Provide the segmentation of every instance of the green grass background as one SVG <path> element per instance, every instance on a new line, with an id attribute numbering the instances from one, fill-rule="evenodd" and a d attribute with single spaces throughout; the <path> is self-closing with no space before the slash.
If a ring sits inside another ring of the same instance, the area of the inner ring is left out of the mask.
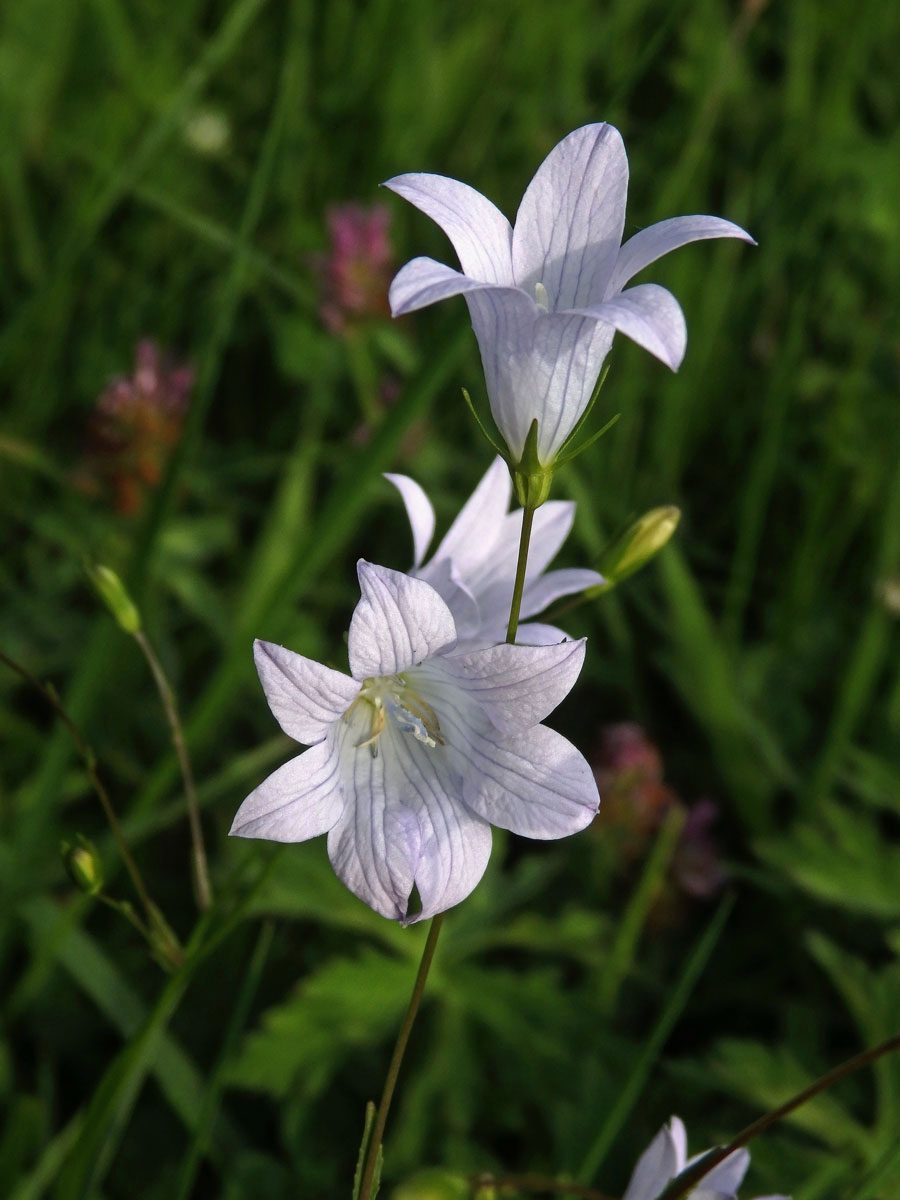
<path id="1" fill-rule="evenodd" d="M 69 736 L 11 671 L 0 674 L 0 1195 L 15 1198 L 347 1197 L 366 1099 L 377 1094 L 423 938 L 372 915 L 332 878 L 322 842 L 280 850 L 225 838 L 239 800 L 290 752 L 265 708 L 249 649 L 257 635 L 341 666 L 359 555 L 402 569 L 411 557 L 405 518 L 379 472 L 402 469 L 428 486 L 444 529 L 490 461 L 458 396 L 463 384 L 484 404 L 478 355 L 461 300 L 346 342 L 323 328 L 311 255 L 325 248 L 328 205 L 378 199 L 378 182 L 403 170 L 433 170 L 470 181 L 512 215 L 536 164 L 567 131 L 607 119 L 623 131 L 632 167 L 626 234 L 669 215 L 708 211 L 739 221 L 759 239 L 757 250 L 724 241 L 686 248 L 652 270 L 680 298 L 690 326 L 687 358 L 677 377 L 620 338 L 594 422 L 622 413 L 618 426 L 558 478 L 556 494 L 577 500 L 578 520 L 560 562 L 587 564 L 627 517 L 670 501 L 684 510 L 677 539 L 649 569 L 568 621 L 591 641 L 580 689 L 553 719 L 590 756 L 607 721 L 639 720 L 664 754 L 668 781 L 686 797 L 715 796 L 734 884 L 730 907 L 695 904 L 661 932 L 646 922 L 643 899 L 658 883 L 659 861 L 625 869 L 599 834 L 539 847 L 499 837 L 486 881 L 449 919 L 388 1136 L 384 1195 L 435 1198 L 419 1169 L 565 1172 L 620 1195 L 637 1153 L 672 1111 L 686 1119 L 696 1149 L 725 1137 L 842 1057 L 895 1032 L 900 1018 L 900 637 L 884 585 L 900 573 L 900 90 L 896 69 L 900 11 L 864 0 L 526 2 L 307 0 L 17 0 L 0 11 L 0 522 L 0 648 L 54 687 L 94 750 L 154 895 L 185 942 L 195 928 L 183 796 L 163 714 L 141 655 L 94 599 L 82 572 L 85 555 L 112 564 L 126 579 L 179 696 L 200 788 L 218 903 L 183 969 L 165 977 L 126 922 L 73 890 L 61 868 L 59 841 L 81 831 L 99 842 L 113 895 L 128 896 L 126 879 Z M 797 1200 L 894 1200 L 900 1193 L 900 1065 L 887 1059 L 801 1111 L 755 1146 L 750 1190 L 791 1192 Z M 138 517 L 125 520 L 72 484 L 94 403 L 148 335 L 196 366 L 195 399 L 162 483 Z M 398 261 L 422 252 L 453 262 L 446 240 L 425 218 L 381 192 L 393 212 Z M 400 381 L 398 401 L 361 437 L 360 394 L 386 374 Z M 209 111 L 226 123 L 226 145 L 210 154 L 192 145 L 190 124 Z"/>

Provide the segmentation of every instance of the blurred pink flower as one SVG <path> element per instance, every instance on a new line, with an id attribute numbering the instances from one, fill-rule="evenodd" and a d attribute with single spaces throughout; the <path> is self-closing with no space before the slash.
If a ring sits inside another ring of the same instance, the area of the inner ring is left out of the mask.
<path id="1" fill-rule="evenodd" d="M 690 806 L 687 811 L 687 817 L 672 862 L 672 875 L 682 891 L 698 899 L 707 899 L 714 895 L 727 882 L 727 874 L 720 860 L 718 844 L 710 828 L 718 820 L 718 806 L 708 797 Z"/>
<path id="2" fill-rule="evenodd" d="M 157 343 L 150 339 L 142 339 L 136 346 L 134 370 L 131 375 L 116 377 L 99 397 L 90 421 L 87 448 L 76 480 L 88 491 L 96 493 L 107 492 L 116 510 L 123 515 L 135 514 L 142 507 L 146 491 L 159 483 L 169 453 L 180 437 L 194 379 L 193 368 L 169 362 Z"/>
<path id="3" fill-rule="evenodd" d="M 324 323 L 333 333 L 340 334 L 360 319 L 389 317 L 388 289 L 393 272 L 394 254 L 389 233 L 390 211 L 382 205 L 364 206 L 353 202 L 328 208 L 326 218 L 331 242 L 328 254 L 316 256 L 314 263 L 321 282 L 322 292 L 320 311 Z"/>
<path id="4" fill-rule="evenodd" d="M 710 829 L 718 817 L 718 807 L 711 799 L 704 799 L 687 806 L 672 788 L 665 784 L 662 756 L 643 729 L 635 723 L 614 723 L 601 730 L 600 748 L 594 763 L 594 772 L 603 801 L 595 824 L 618 834 L 620 854 L 630 862 L 645 855 L 648 843 L 660 827 L 668 811 L 676 804 L 685 810 L 685 822 L 670 865 L 670 881 L 679 892 L 698 899 L 710 898 L 723 886 L 728 878 L 720 860 L 718 844 Z"/>

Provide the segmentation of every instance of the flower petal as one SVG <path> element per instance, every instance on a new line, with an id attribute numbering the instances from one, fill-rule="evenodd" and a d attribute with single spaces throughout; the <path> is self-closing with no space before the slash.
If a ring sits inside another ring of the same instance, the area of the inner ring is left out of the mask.
<path id="1" fill-rule="evenodd" d="M 465 275 L 428 257 L 418 257 L 404 265 L 394 278 L 389 289 L 389 299 L 392 315 L 396 317 L 415 311 L 446 298 L 476 290 L 494 289 L 496 285 L 471 279 Z"/>
<path id="2" fill-rule="evenodd" d="M 254 660 L 270 709 L 284 732 L 299 742 L 310 744 L 322 741 L 332 723 L 342 715 L 359 691 L 359 685 L 349 677 L 281 646 L 257 639 L 254 643 Z"/>
<path id="3" fill-rule="evenodd" d="M 388 723 L 381 735 L 374 756 L 369 745 L 359 745 L 359 735 L 366 729 L 354 720 L 343 750 L 341 774 L 346 803 L 342 817 L 329 833 L 328 850 L 335 871 L 349 889 L 382 915 L 409 923 L 434 915 L 464 898 L 478 883 L 489 859 L 491 838 L 489 825 L 467 809 L 460 799 L 461 781 L 445 747 L 427 747 Z M 423 907 L 420 912 L 408 915 L 408 901 L 415 884 Z"/>
<path id="4" fill-rule="evenodd" d="M 471 589 L 470 578 L 492 554 L 509 506 L 512 485 L 507 464 L 497 456 L 463 507 L 435 552 L 432 563 L 451 558 L 461 580 Z"/>
<path id="5" fill-rule="evenodd" d="M 623 1200 L 655 1200 L 668 1183 L 678 1174 L 685 1164 L 686 1148 L 686 1136 L 683 1124 L 678 1117 L 672 1117 L 669 1122 L 660 1130 L 638 1160 L 626 1191 Z"/>
<path id="6" fill-rule="evenodd" d="M 414 567 L 418 568 L 421 564 L 434 533 L 435 517 L 433 508 L 423 488 L 415 481 L 409 477 L 401 474 L 385 473 L 384 477 L 399 491 L 405 507 L 411 528 L 414 546 Z"/>
<path id="7" fill-rule="evenodd" d="M 394 738 L 394 747 L 399 765 L 410 791 L 415 793 L 416 802 L 409 805 L 415 810 L 421 834 L 420 852 L 414 880 L 421 904 L 421 910 L 406 917 L 403 923 L 410 924 L 428 918 L 460 902 L 475 888 L 484 873 L 489 859 L 492 839 L 490 825 L 467 808 L 460 800 L 461 785 L 444 747 L 436 751 L 402 736 Z"/>
<path id="8" fill-rule="evenodd" d="M 391 178 L 383 185 L 409 201 L 436 222 L 450 239 L 457 253 L 464 273 L 475 281 L 513 286 L 513 278 L 511 254 L 512 230 L 508 220 L 487 198 L 465 183 L 437 174 L 409 173 Z"/>
<path id="9" fill-rule="evenodd" d="M 574 685 L 583 665 L 585 650 L 585 639 L 546 646 L 523 646 L 503 644 L 451 657 L 425 666 L 416 675 L 417 680 L 425 673 L 439 692 L 443 681 L 452 681 L 452 686 L 462 689 L 500 732 L 515 735 L 530 730 L 537 725 L 559 705 Z"/>
<path id="10" fill-rule="evenodd" d="M 457 650 L 466 641 L 479 635 L 482 624 L 479 607 L 475 598 L 460 576 L 452 559 L 435 559 L 415 573 L 417 577 L 423 579 L 435 589 L 448 606 L 453 617 L 457 633 Z"/>
<path id="11" fill-rule="evenodd" d="M 621 136 L 613 126 L 603 123 L 584 126 L 567 135 L 547 156 L 527 188 L 517 214 L 513 236 L 513 267 L 516 283 L 533 295 L 535 284 L 543 283 L 551 309 L 571 309 L 591 304 L 602 299 L 619 250 L 624 223 L 628 178 L 628 162 Z"/>
<path id="12" fill-rule="evenodd" d="M 483 627 L 501 627 L 505 632 L 513 592 L 522 522 L 522 510 L 518 509 L 505 517 L 500 528 L 500 534 L 490 556 L 470 578 L 470 587 L 478 603 Z M 522 606 L 522 615 L 529 616 L 542 611 L 549 601 L 544 596 L 546 587 L 539 578 L 564 541 L 570 529 L 574 515 L 574 506 L 571 502 L 548 501 L 535 512 Z M 571 590 L 576 591 L 588 585 L 576 580 Z M 601 582 L 599 576 L 591 582 Z"/>
<path id="13" fill-rule="evenodd" d="M 569 635 L 557 627 L 539 622 L 527 622 L 519 625 L 516 636 L 516 645 L 535 646 L 555 645 L 570 640 Z"/>
<path id="14" fill-rule="evenodd" d="M 569 313 L 543 313 L 524 292 L 504 289 L 469 292 L 466 297 L 481 353 L 492 415 L 508 447 L 517 459 L 521 456 L 532 420 L 538 419 L 538 455 L 541 463 L 550 464 L 587 406 L 615 333 L 611 325 L 601 325 L 592 312 L 587 318 Z"/>
<path id="15" fill-rule="evenodd" d="M 618 254 L 612 275 L 607 286 L 607 295 L 612 296 L 619 292 L 631 278 L 646 266 L 681 246 L 700 240 L 729 237 L 740 239 L 755 245 L 755 240 L 739 226 L 722 218 L 700 215 L 667 219 L 639 231 L 623 244 Z"/>
<path id="16" fill-rule="evenodd" d="M 404 801 L 404 780 L 392 751 L 392 732 L 389 726 L 379 740 L 378 752 L 372 755 L 370 747 L 353 745 L 348 737 L 342 756 L 341 773 L 345 804 L 341 818 L 328 832 L 328 854 L 336 874 L 350 890 L 378 913 L 391 919 L 402 920 L 405 916 L 421 852 L 421 833 L 416 815 Z"/>
<path id="17" fill-rule="evenodd" d="M 577 310 L 584 316 L 591 316 L 614 326 L 674 370 L 680 366 L 686 348 L 687 332 L 684 315 L 675 297 L 665 289 L 655 284 L 641 284 L 588 309 Z"/>
<path id="18" fill-rule="evenodd" d="M 230 831 L 231 835 L 287 842 L 301 842 L 320 835 L 331 829 L 341 817 L 343 800 L 340 782 L 337 748 L 330 739 L 314 746 L 286 763 L 270 775 L 244 800 L 235 817 Z"/>
<path id="19" fill-rule="evenodd" d="M 456 630 L 451 611 L 435 590 L 426 582 L 389 569 L 359 560 L 358 573 L 362 595 L 351 620 L 348 638 L 348 651 L 351 673 L 360 680 L 370 677 L 397 674 L 430 657 L 452 648 L 456 641 Z"/>
<path id="20" fill-rule="evenodd" d="M 559 598 L 581 592 L 604 582 L 603 576 L 594 570 L 578 568 L 569 568 L 549 572 L 527 586 L 523 595 L 521 614 L 523 618 L 543 611 L 552 603 Z"/>
<path id="21" fill-rule="evenodd" d="M 464 750 L 473 768 L 466 777 L 462 799 L 478 814 L 495 825 L 521 835 L 537 839 L 556 839 L 579 831 L 592 822 L 599 806 L 597 786 L 589 764 L 575 747 L 561 735 L 543 725 L 539 725 L 514 739 L 485 732 L 471 740 Z"/>
<path id="22" fill-rule="evenodd" d="M 702 1178 L 701 1183 L 702 1188 L 713 1192 L 717 1191 L 729 1194 L 736 1193 L 742 1182 L 750 1163 L 750 1152 L 745 1148 L 740 1148 L 730 1155 Z M 691 1159 L 686 1165 L 690 1165 L 703 1156 L 699 1155 Z"/>

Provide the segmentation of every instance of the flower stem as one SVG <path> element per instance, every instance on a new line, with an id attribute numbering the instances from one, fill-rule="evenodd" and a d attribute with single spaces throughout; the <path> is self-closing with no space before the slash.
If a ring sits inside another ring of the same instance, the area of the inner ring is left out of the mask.
<path id="1" fill-rule="evenodd" d="M 660 1200 L 674 1200 L 685 1195 L 710 1171 L 736 1150 L 747 1144 L 750 1140 L 773 1124 L 846 1076 L 871 1063 L 886 1053 L 900 1049 L 900 1033 L 875 1046 L 854 1056 L 828 1071 L 808 1087 L 780 1106 L 765 1114 L 747 1126 L 727 1144 L 713 1149 L 675 1178 L 661 1195 Z"/>
<path id="2" fill-rule="evenodd" d="M 524 589 L 526 569 L 535 509 L 534 507 L 526 507 L 522 509 L 523 514 L 515 581 L 506 638 L 506 642 L 510 644 L 515 642 L 519 621 L 521 605 Z"/>
<path id="3" fill-rule="evenodd" d="M 174 966 L 181 959 L 181 949 L 158 908 L 150 896 L 130 849 L 108 793 L 98 773 L 96 755 L 64 708 L 54 688 L 43 683 L 12 658 L 0 651 L 0 661 L 16 673 L 43 697 L 67 729 L 84 764 L 88 777 L 104 811 L 118 849 L 146 915 L 149 929 L 165 939 L 163 948 Z"/>
<path id="4" fill-rule="evenodd" d="M 168 722 L 184 785 L 192 843 L 192 854 L 197 903 L 201 911 L 207 911 L 212 904 L 212 892 L 195 784 L 175 695 L 161 664 L 142 629 L 138 629 L 133 635 L 146 659 L 158 691 Z"/>
<path id="5" fill-rule="evenodd" d="M 443 921 L 443 913 L 439 913 L 432 919 L 407 1010 L 392 1055 L 368 1146 L 357 1200 L 371 1200 L 372 1190 L 381 1144 L 392 1099 L 400 1069 L 414 1021 L 417 1014 Z"/>

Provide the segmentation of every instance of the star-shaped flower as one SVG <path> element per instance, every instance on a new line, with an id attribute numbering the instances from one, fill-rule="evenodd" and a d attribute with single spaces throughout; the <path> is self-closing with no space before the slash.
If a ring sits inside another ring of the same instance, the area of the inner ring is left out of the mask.
<path id="1" fill-rule="evenodd" d="M 350 677 L 269 642 L 255 642 L 255 661 L 271 710 L 286 733 L 311 747 L 276 770 L 240 805 L 231 833 L 292 843 L 328 833 L 328 851 L 334 869 L 347 887 L 380 914 L 408 923 L 432 916 L 463 900 L 481 879 L 491 851 L 491 824 L 537 839 L 560 838 L 584 828 L 596 814 L 599 799 L 590 765 L 569 741 L 540 723 L 571 690 L 584 659 L 584 640 L 548 646 L 500 646 L 456 654 L 457 630 L 450 609 L 428 582 L 361 561 L 358 568 L 362 597 L 351 619 L 348 642 Z M 417 889 L 422 911 L 407 912 L 413 887 Z"/>
<path id="2" fill-rule="evenodd" d="M 458 649 L 473 649 L 500 643 L 505 637 L 514 585 L 523 510 L 509 511 L 512 487 L 509 470 L 501 458 L 495 459 L 428 562 L 423 561 L 434 534 L 435 516 L 431 503 L 420 485 L 405 475 L 389 474 L 385 477 L 398 489 L 407 511 L 413 535 L 414 563 L 410 573 L 429 582 L 448 604 L 457 626 Z M 521 611 L 523 619 L 541 612 L 559 598 L 603 583 L 603 577 L 594 570 L 575 568 L 544 572 L 570 531 L 575 511 L 574 502 L 550 501 L 535 512 Z M 552 625 L 531 622 L 519 626 L 517 641 L 523 644 L 546 644 L 562 642 L 568 635 Z"/>
<path id="3" fill-rule="evenodd" d="M 686 1126 L 674 1115 L 659 1132 L 637 1162 L 623 1200 L 657 1200 L 670 1182 L 702 1155 L 687 1160 Z M 749 1165 L 750 1155 L 746 1148 L 737 1150 L 710 1171 L 702 1180 L 699 1186 L 688 1194 L 687 1200 L 738 1200 L 737 1193 Z M 790 1200 L 783 1196 L 771 1195 L 757 1200 Z"/>
<path id="4" fill-rule="evenodd" d="M 665 289 L 649 282 L 625 289 L 634 275 L 669 251 L 699 239 L 731 237 L 754 241 L 743 229 L 724 219 L 708 216 L 674 217 L 639 231 L 622 246 L 629 167 L 622 139 L 616 128 L 602 122 L 574 130 L 549 153 L 526 190 L 513 226 L 488 199 L 462 182 L 438 175 L 415 173 L 397 176 L 384 184 L 435 220 L 454 244 L 463 272 L 421 256 L 404 265 L 390 287 L 390 303 L 395 317 L 451 296 L 464 293 L 481 352 L 491 411 L 515 463 L 521 460 L 532 421 L 538 420 L 537 455 L 542 466 L 550 467 L 586 408 L 617 329 L 676 370 L 686 347 L 686 324 L 677 300 Z"/>

